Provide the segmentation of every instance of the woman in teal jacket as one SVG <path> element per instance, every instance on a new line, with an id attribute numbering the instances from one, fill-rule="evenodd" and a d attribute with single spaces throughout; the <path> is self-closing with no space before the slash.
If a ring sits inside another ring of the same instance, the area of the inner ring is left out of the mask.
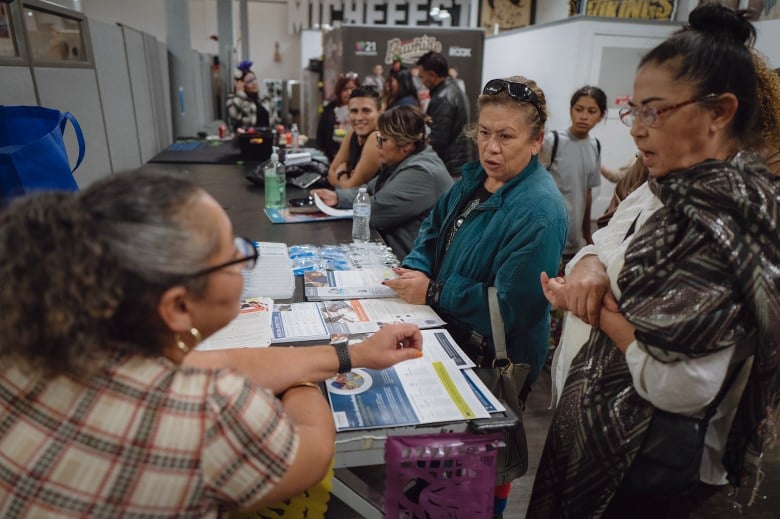
<path id="1" fill-rule="evenodd" d="M 385 282 L 409 303 L 429 303 L 448 323 L 448 328 L 459 343 L 465 347 L 486 338 L 489 352 L 493 350 L 487 296 L 488 286 L 497 286 L 501 314 L 504 322 L 508 354 L 514 362 L 529 363 L 531 371 L 520 397 L 524 398 L 546 359 L 549 337 L 549 306 L 538 284 L 541 271 L 554 277 L 566 241 L 567 219 L 565 203 L 553 180 L 536 158 L 543 141 L 546 113 L 545 96 L 535 82 L 521 77 L 488 81 L 478 101 L 479 119 L 473 132 L 481 160 L 463 166 L 461 179 L 439 200 L 423 223 L 413 249 L 402 262 L 398 279 Z"/>

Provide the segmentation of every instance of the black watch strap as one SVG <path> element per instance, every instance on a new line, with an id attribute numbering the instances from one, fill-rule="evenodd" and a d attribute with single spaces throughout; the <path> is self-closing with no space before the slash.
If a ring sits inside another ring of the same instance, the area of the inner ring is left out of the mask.
<path id="1" fill-rule="evenodd" d="M 338 358 L 339 363 L 338 372 L 340 374 L 347 373 L 352 370 L 352 365 L 348 347 L 348 338 L 341 336 L 331 339 L 331 345 L 335 348 Z"/>

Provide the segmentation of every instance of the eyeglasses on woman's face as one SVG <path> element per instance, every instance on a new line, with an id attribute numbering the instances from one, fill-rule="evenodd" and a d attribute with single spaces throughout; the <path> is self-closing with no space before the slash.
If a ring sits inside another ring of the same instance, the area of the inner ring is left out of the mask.
<path id="1" fill-rule="evenodd" d="M 244 263 L 243 270 L 249 270 L 253 269 L 259 256 L 259 252 L 252 241 L 244 237 L 234 237 L 234 245 L 239 256 L 235 259 L 206 268 L 191 274 L 190 277 L 196 277 L 203 276 L 233 265 Z"/>
<path id="2" fill-rule="evenodd" d="M 636 106 L 627 106 L 620 109 L 619 114 L 620 121 L 627 126 L 631 128 L 634 124 L 639 123 L 647 127 L 657 127 L 660 121 L 659 117 L 661 114 L 673 111 L 691 104 L 708 100 L 716 97 L 716 94 L 708 94 L 704 96 L 687 100 L 682 102 L 658 109 L 648 105 Z"/>
<path id="3" fill-rule="evenodd" d="M 378 133 L 376 135 L 377 144 L 378 148 L 382 149 L 384 147 L 384 143 L 389 140 L 390 140 L 390 137 L 386 137 L 381 135 Z"/>
<path id="4" fill-rule="evenodd" d="M 542 112 L 540 106 L 538 97 L 534 91 L 528 86 L 524 84 L 509 81 L 501 79 L 493 79 L 488 82 L 483 89 L 483 94 L 494 95 L 506 90 L 509 96 L 515 100 L 531 104 L 537 111 L 541 118 Z"/>

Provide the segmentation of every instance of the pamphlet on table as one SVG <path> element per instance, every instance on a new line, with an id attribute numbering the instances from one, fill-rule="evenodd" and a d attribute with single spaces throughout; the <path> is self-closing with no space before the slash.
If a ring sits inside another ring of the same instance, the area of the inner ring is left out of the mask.
<path id="1" fill-rule="evenodd" d="M 343 335 L 350 335 L 376 332 L 384 325 L 394 323 L 405 323 L 416 324 L 420 329 L 439 328 L 446 324 L 436 312 L 429 305 L 416 305 L 408 303 L 399 298 L 390 298 L 386 299 L 372 299 L 325 301 L 317 303 L 323 317 L 332 334 Z"/>
<path id="2" fill-rule="evenodd" d="M 271 322 L 273 300 L 269 298 L 251 298 L 241 301 L 241 307 L 237 316 L 224 327 L 198 345 L 197 350 L 204 351 L 237 348 L 245 348 L 266 347 L 270 345 L 273 337 Z"/>
<path id="3" fill-rule="evenodd" d="M 445 330 L 424 330 L 423 357 L 401 363 L 383 370 L 358 369 L 325 381 L 337 431 L 413 425 L 466 420 L 489 417 L 491 412 L 504 411 L 503 407 L 477 377 L 468 378 L 466 373 L 473 364 Z"/>
<path id="4" fill-rule="evenodd" d="M 382 284 L 382 281 L 397 278 L 397 274 L 390 268 L 384 267 L 376 267 L 357 270 L 343 271 L 334 271 L 314 270 L 304 273 L 304 292 L 307 300 L 314 301 L 397 297 L 397 293 L 392 289 Z"/>

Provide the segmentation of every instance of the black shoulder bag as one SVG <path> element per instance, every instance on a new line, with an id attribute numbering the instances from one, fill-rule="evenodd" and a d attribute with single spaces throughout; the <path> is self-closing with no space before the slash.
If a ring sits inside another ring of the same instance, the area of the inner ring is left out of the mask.
<path id="1" fill-rule="evenodd" d="M 700 482 L 700 468 L 703 454 L 705 437 L 709 422 L 737 376 L 745 365 L 743 360 L 733 371 L 721 388 L 717 396 L 706 409 L 704 417 L 698 418 L 655 409 L 639 452 L 624 476 L 621 486 L 635 493 L 649 494 L 659 497 L 673 496 L 687 492 Z"/>

